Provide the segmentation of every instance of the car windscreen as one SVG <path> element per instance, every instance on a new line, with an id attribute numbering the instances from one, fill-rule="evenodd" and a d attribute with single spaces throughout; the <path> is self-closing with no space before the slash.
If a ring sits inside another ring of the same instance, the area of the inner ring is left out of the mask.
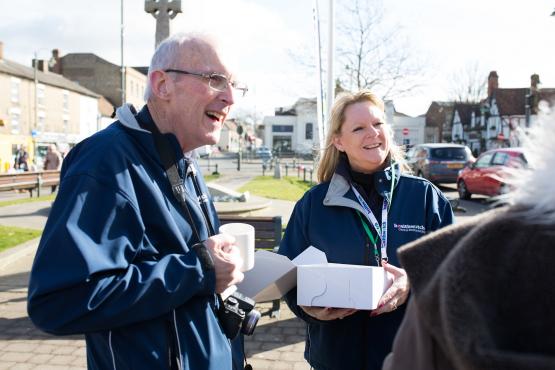
<path id="1" fill-rule="evenodd" d="M 434 148 L 430 150 L 431 158 L 435 159 L 444 160 L 463 160 L 463 161 L 467 160 L 467 154 L 465 148 L 458 148 L 453 147 L 449 148 Z"/>

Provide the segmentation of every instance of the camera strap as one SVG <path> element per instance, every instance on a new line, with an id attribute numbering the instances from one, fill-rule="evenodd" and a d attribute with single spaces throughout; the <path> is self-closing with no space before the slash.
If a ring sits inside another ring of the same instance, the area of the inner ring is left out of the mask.
<path id="1" fill-rule="evenodd" d="M 208 196 L 201 191 L 196 174 L 196 170 L 193 164 L 186 158 L 186 170 L 185 179 L 180 177 L 177 165 L 177 160 L 169 142 L 161 133 L 156 125 L 152 122 L 144 122 L 139 120 L 136 115 L 137 120 L 141 126 L 151 132 L 153 136 L 154 142 L 172 189 L 172 193 L 188 217 L 195 236 L 198 242 L 202 241 L 199 231 L 195 223 L 188 205 L 186 201 L 187 191 L 185 187 L 184 182 L 188 176 L 191 176 L 192 181 L 199 204 L 209 236 L 215 235 L 215 231 L 210 219 L 208 209 Z"/>
<path id="2" fill-rule="evenodd" d="M 185 180 L 182 180 L 177 166 L 177 160 L 174 152 L 172 152 L 171 145 L 167 138 L 160 132 L 158 128 L 153 122 L 140 120 L 139 115 L 134 115 L 141 127 L 151 132 L 158 153 L 162 162 L 163 167 L 169 180 L 173 194 L 180 206 L 184 211 L 188 219 L 197 242 L 202 242 L 201 237 L 186 200 L 187 191 L 185 187 L 184 182 L 190 172 L 189 169 L 193 168 L 192 172 L 193 176 L 192 181 L 194 185 L 195 192 L 199 192 L 200 188 L 194 175 L 194 168 L 192 164 L 187 161 Z M 175 326 L 175 310 L 168 323 L 171 344 L 168 353 L 168 357 L 169 365 L 171 370 L 182 370 L 181 355 L 181 351 Z M 213 227 L 210 220 L 206 204 L 200 205 L 209 236 L 213 234 Z"/>
<path id="3" fill-rule="evenodd" d="M 198 243 L 202 241 L 198 230 L 186 201 L 187 191 L 185 187 L 184 182 L 180 177 L 176 162 L 177 162 L 175 155 L 167 138 L 161 133 L 156 125 L 150 121 L 145 122 L 139 119 L 138 115 L 135 115 L 137 121 L 141 127 L 151 132 L 158 153 L 165 171 L 170 182 L 173 194 L 188 218 Z M 185 181 L 190 175 L 197 198 L 209 236 L 215 235 L 215 230 L 210 219 L 208 209 L 208 196 L 202 192 L 196 174 L 196 167 L 186 159 L 187 167 L 186 165 Z M 171 369 L 181 370 L 181 364 L 180 360 L 176 355 L 180 353 L 178 346 L 178 338 L 172 329 L 169 333 L 173 333 L 172 337 L 175 353 L 170 353 L 170 359 Z M 252 366 L 248 364 L 245 354 L 244 343 L 241 339 L 243 356 L 245 364 L 244 370 L 252 370 Z M 216 294 L 220 308 L 224 303 L 220 294 Z"/>

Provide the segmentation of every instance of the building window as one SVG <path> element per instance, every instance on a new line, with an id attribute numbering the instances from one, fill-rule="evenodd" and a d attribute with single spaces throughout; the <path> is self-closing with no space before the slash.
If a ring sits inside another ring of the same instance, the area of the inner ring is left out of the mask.
<path id="1" fill-rule="evenodd" d="M 63 92 L 63 110 L 64 112 L 68 112 L 69 110 L 69 91 L 65 90 Z"/>
<path id="2" fill-rule="evenodd" d="M 306 123 L 305 130 L 305 139 L 308 140 L 312 140 L 313 138 L 313 124 L 311 123 Z"/>
<path id="3" fill-rule="evenodd" d="M 291 125 L 273 125 L 272 128 L 272 132 L 293 132 L 293 126 Z"/>
<path id="4" fill-rule="evenodd" d="M 11 101 L 14 103 L 19 103 L 20 99 L 20 85 L 21 79 L 11 77 Z"/>
<path id="5" fill-rule="evenodd" d="M 37 89 L 37 102 L 39 106 L 44 106 L 45 102 L 45 85 L 41 84 L 38 84 Z"/>
<path id="6" fill-rule="evenodd" d="M 13 134 L 19 134 L 20 132 L 20 113 L 18 112 L 12 111 L 10 112 L 11 132 Z"/>

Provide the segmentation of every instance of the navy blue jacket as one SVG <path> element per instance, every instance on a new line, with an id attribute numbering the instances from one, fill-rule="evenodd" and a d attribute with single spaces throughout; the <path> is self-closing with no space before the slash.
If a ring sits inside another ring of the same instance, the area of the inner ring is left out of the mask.
<path id="1" fill-rule="evenodd" d="M 278 252 L 292 259 L 311 245 L 325 252 L 328 262 L 361 265 L 376 265 L 373 253 L 368 246 L 368 240 L 356 210 L 363 212 L 350 186 L 351 179 L 346 161 L 340 161 L 338 168 L 330 181 L 318 185 L 309 190 L 296 204 Z M 307 333 L 305 351 L 305 359 L 317 370 L 330 369 L 339 370 L 346 369 L 369 370 L 380 369 L 384 358 L 391 350 L 393 339 L 404 315 L 405 305 L 392 312 L 369 318 L 369 311 L 360 311 L 341 320 L 320 321 L 306 314 L 296 303 L 296 289 L 292 289 L 285 297 L 289 306 L 296 315 L 307 322 Z M 401 174 L 388 168 L 374 174 L 374 190 L 379 194 L 380 204 L 370 204 L 371 208 L 379 209 L 384 196 L 389 197 L 391 189 L 391 176 L 394 171 L 396 181 L 388 217 L 388 239 L 387 252 L 390 263 L 399 267 L 396 251 L 400 246 L 453 222 L 453 213 L 449 202 L 435 186 L 425 179 Z M 382 214 L 374 212 L 379 222 Z"/>
<path id="2" fill-rule="evenodd" d="M 173 195 L 150 132 L 141 129 L 129 108 L 118 109 L 119 121 L 85 140 L 72 149 L 63 163 L 59 193 L 53 205 L 34 261 L 29 284 L 28 312 L 33 323 L 46 332 L 60 335 L 82 333 L 86 336 L 88 369 L 169 369 L 169 349 L 174 347 L 185 369 L 231 369 L 231 349 L 216 317 L 215 275 L 213 270 L 205 270 L 191 246 L 199 241 L 193 232 L 188 218 Z M 188 191 L 187 202 L 202 241 L 209 235 L 189 176 L 185 182 Z M 184 175 L 187 163 L 174 135 L 168 134 L 169 139 L 179 161 L 179 171 Z M 214 207 L 210 204 L 209 216 L 217 231 L 218 223 Z M 146 107 L 139 114 L 140 120 L 152 120 Z M 208 194 L 204 181 L 200 179 L 202 191 Z"/>

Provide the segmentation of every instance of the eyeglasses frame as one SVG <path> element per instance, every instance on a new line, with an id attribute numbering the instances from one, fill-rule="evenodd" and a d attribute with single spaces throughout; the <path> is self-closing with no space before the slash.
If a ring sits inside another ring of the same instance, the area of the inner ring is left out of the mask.
<path id="1" fill-rule="evenodd" d="M 222 78 L 225 79 L 226 83 L 233 88 L 242 92 L 242 96 L 244 97 L 249 89 L 245 84 L 245 87 L 239 87 L 236 81 L 230 81 L 229 78 L 222 74 L 216 73 L 214 72 L 210 73 L 206 73 L 192 72 L 183 70 L 175 69 L 165 69 L 164 72 L 167 73 L 176 73 L 185 75 L 189 75 L 207 79 L 209 87 L 216 91 L 223 92 L 223 89 L 219 89 L 211 85 L 213 80 L 214 82 L 214 77 Z"/>

